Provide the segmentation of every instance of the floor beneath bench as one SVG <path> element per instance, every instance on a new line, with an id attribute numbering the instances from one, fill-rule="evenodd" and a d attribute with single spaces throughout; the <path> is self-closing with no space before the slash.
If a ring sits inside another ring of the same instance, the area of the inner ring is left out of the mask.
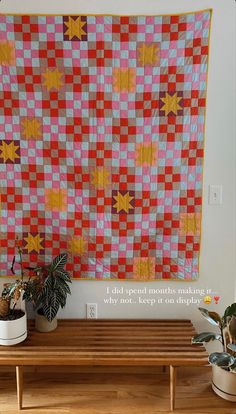
<path id="1" fill-rule="evenodd" d="M 42 367 L 35 369 L 31 368 L 25 369 L 25 384 L 24 399 L 25 413 L 30 414 L 125 414 L 131 413 L 140 414 L 150 414 L 169 413 L 169 372 L 163 373 L 161 368 L 113 367 L 83 367 L 61 368 Z M 203 367 L 195 368 L 179 368 L 177 381 L 176 406 L 175 413 L 190 414 L 205 414 L 209 413 L 230 414 L 236 414 L 236 404 L 227 402 L 215 395 L 211 389 L 210 381 L 211 375 L 211 369 Z M 0 414 L 18 414 L 17 407 L 15 377 L 14 369 L 1 367 L 0 372 Z"/>

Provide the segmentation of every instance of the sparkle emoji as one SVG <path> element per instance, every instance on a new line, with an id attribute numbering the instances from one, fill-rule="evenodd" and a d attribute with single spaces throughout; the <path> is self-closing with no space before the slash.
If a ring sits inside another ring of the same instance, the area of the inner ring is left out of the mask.
<path id="1" fill-rule="evenodd" d="M 210 304 L 212 300 L 211 296 L 208 296 L 208 295 L 204 297 L 203 300 L 205 304 Z"/>

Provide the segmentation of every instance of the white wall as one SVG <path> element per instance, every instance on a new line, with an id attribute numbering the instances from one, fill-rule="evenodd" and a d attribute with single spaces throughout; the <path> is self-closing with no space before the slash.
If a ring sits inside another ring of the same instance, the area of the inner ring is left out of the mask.
<path id="1" fill-rule="evenodd" d="M 236 248 L 235 237 L 235 213 L 236 209 L 235 198 L 235 94 L 235 0 L 108 0 L 64 0 L 42 0 L 38 1 L 26 0 L 2 0 L 0 4 L 0 12 L 25 13 L 79 13 L 100 14 L 104 13 L 123 14 L 162 14 L 187 12 L 209 8 L 213 9 L 210 61 L 209 66 L 208 95 L 205 146 L 204 191 L 200 276 L 198 281 L 188 284 L 180 282 L 153 282 L 145 283 L 131 282 L 73 281 L 72 294 L 68 301 L 66 309 L 60 316 L 67 317 L 85 317 L 85 302 L 98 302 L 98 317 L 103 318 L 115 318 L 190 317 L 199 328 L 202 323 L 196 306 L 174 305 L 163 304 L 154 306 L 142 305 L 104 305 L 104 299 L 107 287 L 139 288 L 150 287 L 163 289 L 169 286 L 173 288 L 189 287 L 203 289 L 210 288 L 221 297 L 219 304 L 210 307 L 221 312 L 226 305 L 235 300 L 236 273 L 235 252 Z M 208 186 L 210 184 L 223 184 L 223 206 L 209 206 L 207 200 Z"/>

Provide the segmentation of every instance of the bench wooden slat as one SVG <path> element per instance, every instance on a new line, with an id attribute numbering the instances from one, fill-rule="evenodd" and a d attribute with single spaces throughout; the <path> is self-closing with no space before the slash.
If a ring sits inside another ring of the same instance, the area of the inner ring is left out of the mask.
<path id="1" fill-rule="evenodd" d="M 172 351 L 179 352 L 180 350 L 186 352 L 192 352 L 193 350 L 190 346 L 175 347 L 176 346 L 169 347 L 171 346 L 148 346 L 147 350 L 143 351 L 143 347 L 139 346 L 135 348 L 135 352 L 160 352 L 164 351 L 167 352 Z M 73 349 L 76 350 L 86 352 L 91 351 L 99 352 L 101 348 L 104 351 L 112 351 L 110 350 L 120 351 L 124 350 L 124 348 L 122 345 L 110 345 L 112 346 L 103 345 L 100 347 L 93 345 L 90 345 L 86 346 L 79 346 Z M 134 346 L 126 346 L 125 350 L 130 352 L 134 350 Z M 194 352 L 202 353 L 204 350 L 200 348 L 198 349 L 194 349 Z M 40 348 L 36 351 L 42 353 L 49 352 L 41 348 L 40 350 Z M 58 346 L 55 351 L 56 352 L 52 351 L 54 354 L 61 351 L 60 350 Z M 5 352 L 7 353 L 2 353 L 2 355 L 9 355 L 9 352 Z M 74 350 L 72 349 L 67 349 L 68 352 L 72 352 Z M 30 352 L 32 356 L 32 351 L 30 351 Z"/>
<path id="2" fill-rule="evenodd" d="M 166 323 L 175 324 L 184 324 L 188 325 L 192 323 L 190 319 L 60 319 L 61 325 L 65 324 L 67 326 L 70 324 L 95 325 L 110 325 L 108 324 L 117 325 L 121 324 L 124 325 L 132 324 L 131 325 L 145 324 L 143 325 L 152 324 L 168 324 Z"/>
<path id="3" fill-rule="evenodd" d="M 66 359 L 61 361 L 60 365 L 70 366 L 83 365 L 105 365 L 114 366 L 118 365 L 127 366 L 155 366 L 171 365 L 174 366 L 203 366 L 207 365 L 207 361 L 205 357 L 193 360 L 193 358 L 187 358 L 183 359 L 175 357 L 168 357 L 161 359 L 135 358 L 126 358 L 118 359 L 120 358 L 88 357 L 81 357 L 78 362 L 78 358 L 67 357 Z M 46 358 L 32 358 L 27 360 L 15 358 L 7 358 L 2 361 L 0 359 L 1 365 L 12 366 L 58 366 L 59 364 L 58 359 L 54 359 L 50 357 Z"/>
<path id="4" fill-rule="evenodd" d="M 167 352 L 165 351 L 152 351 L 148 348 L 144 350 L 140 351 L 135 350 L 132 347 L 132 351 L 120 350 L 104 351 L 102 347 L 101 350 L 95 351 L 88 350 L 84 351 L 80 351 L 75 348 L 71 349 L 67 349 L 61 350 L 56 347 L 52 349 L 43 350 L 35 348 L 37 349 L 31 350 L 26 349 L 19 352 L 12 352 L 13 357 L 15 355 L 24 357 L 29 358 L 33 355 L 38 355 L 39 353 L 49 355 L 51 356 L 62 355 L 66 356 L 75 355 L 79 357 L 85 355 L 92 355 L 97 356 L 95 355 L 118 356 L 122 357 L 125 356 L 137 356 L 141 355 L 141 356 L 145 355 L 145 357 L 162 357 L 166 356 Z M 176 355 L 176 350 L 171 349 L 168 351 L 168 355 L 175 355 L 179 357 L 185 357 L 186 355 L 194 357 L 199 357 L 200 352 L 193 349 L 188 351 L 182 350 L 178 350 Z M 9 352 L 1 352 L 0 359 L 5 355 L 9 355 Z M 207 355 L 206 351 L 202 352 Z"/>
<path id="5" fill-rule="evenodd" d="M 111 347 L 122 347 L 123 351 L 130 347 L 134 350 L 141 347 L 145 352 L 145 346 L 148 350 L 151 347 L 162 348 L 165 350 L 174 348 L 178 350 L 185 348 L 189 349 L 193 351 L 198 352 L 206 349 L 202 346 L 197 344 L 191 345 L 189 342 L 176 344 L 174 343 L 160 343 L 156 342 L 150 343 L 142 343 L 141 340 L 138 344 L 131 341 L 124 345 L 123 342 L 119 343 L 107 342 L 97 343 L 93 341 L 89 343 L 78 343 L 78 345 L 71 344 L 67 343 L 66 348 L 67 351 L 77 350 L 80 347 L 85 347 L 87 350 L 87 347 L 97 347 L 103 349 L 104 346 Z M 54 349 L 61 350 L 65 350 L 65 346 L 57 345 L 58 346 L 53 345 L 46 348 L 43 344 L 36 344 L 38 345 L 33 345 L 25 347 L 17 348 L 21 352 L 30 352 L 35 350 L 44 352 L 51 351 Z M 0 355 L 11 353 L 16 353 L 16 347 L 12 351 L 12 347 L 4 347 L 5 349 L 1 351 Z"/>

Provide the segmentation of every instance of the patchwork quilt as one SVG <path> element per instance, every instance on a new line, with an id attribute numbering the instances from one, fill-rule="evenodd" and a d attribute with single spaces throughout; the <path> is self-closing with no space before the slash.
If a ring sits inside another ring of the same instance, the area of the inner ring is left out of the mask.
<path id="1" fill-rule="evenodd" d="M 46 263 L 61 252 L 69 252 L 68 269 L 76 279 L 159 280 L 193 280 L 198 277 L 201 221 L 203 156 L 209 38 L 211 10 L 180 15 L 148 16 L 58 15 L 0 15 L 0 276 L 9 275 L 17 237 L 21 240 L 25 264 L 33 266 L 40 263 Z"/>

